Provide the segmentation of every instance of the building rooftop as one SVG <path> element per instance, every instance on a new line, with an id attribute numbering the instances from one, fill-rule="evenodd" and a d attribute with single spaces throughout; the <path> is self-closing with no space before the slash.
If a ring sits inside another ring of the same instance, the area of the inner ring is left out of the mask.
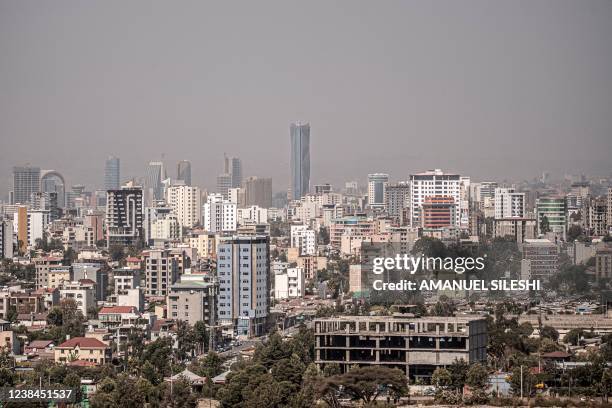
<path id="1" fill-rule="evenodd" d="M 105 306 L 107 307 L 102 307 L 98 314 L 109 314 L 128 313 L 134 313 L 136 310 L 136 308 L 132 306 Z"/>
<path id="2" fill-rule="evenodd" d="M 91 349 L 105 349 L 110 347 L 101 341 L 95 338 L 80 337 L 76 337 L 66 341 L 58 346 L 56 348 L 75 348 L 75 347 Z"/>
<path id="3" fill-rule="evenodd" d="M 396 314 L 391 316 L 343 316 L 323 318 L 317 318 L 316 321 L 351 321 L 377 322 L 400 321 L 408 322 L 413 321 L 437 323 L 450 322 L 460 322 L 464 323 L 486 319 L 480 315 L 466 315 L 445 317 L 435 316 L 416 317 L 411 314 Z"/>

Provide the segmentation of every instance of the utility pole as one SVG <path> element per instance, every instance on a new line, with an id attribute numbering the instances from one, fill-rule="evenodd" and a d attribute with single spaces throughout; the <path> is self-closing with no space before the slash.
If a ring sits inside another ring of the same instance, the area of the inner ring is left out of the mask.
<path id="1" fill-rule="evenodd" d="M 523 365 L 521 365 L 520 368 L 520 394 L 521 404 L 523 400 Z"/>

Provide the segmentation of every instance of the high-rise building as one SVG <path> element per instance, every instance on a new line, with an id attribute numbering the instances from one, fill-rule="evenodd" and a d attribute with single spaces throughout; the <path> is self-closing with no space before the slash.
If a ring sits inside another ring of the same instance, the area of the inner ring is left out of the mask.
<path id="1" fill-rule="evenodd" d="M 230 324 L 235 334 L 245 336 L 258 336 L 264 332 L 266 319 L 269 311 L 270 278 L 269 273 L 269 238 L 265 236 L 234 236 L 221 240 L 217 249 L 217 272 L 219 284 L 219 294 L 217 304 L 217 315 L 219 324 Z"/>
<path id="2" fill-rule="evenodd" d="M 224 156 L 224 173 L 230 175 L 231 183 L 230 188 L 236 188 L 241 187 L 242 183 L 242 167 L 241 160 L 237 157 L 232 157 Z"/>
<path id="3" fill-rule="evenodd" d="M 13 194 L 12 192 L 13 199 L 12 204 L 27 204 L 31 198 L 32 193 L 40 192 L 41 171 L 39 167 L 21 166 L 15 166 L 13 169 Z"/>
<path id="4" fill-rule="evenodd" d="M 13 257 L 13 224 L 11 221 L 3 219 L 0 214 L 0 260 L 5 258 L 10 259 Z"/>
<path id="5" fill-rule="evenodd" d="M 48 210 L 50 215 L 48 216 L 50 217 L 49 221 L 54 221 L 60 217 L 60 212 L 58 206 L 58 193 L 54 192 L 39 192 L 37 193 L 33 193 L 30 200 L 31 204 L 31 208 L 37 210 Z"/>
<path id="6" fill-rule="evenodd" d="M 593 236 L 600 237 L 606 235 L 608 231 L 607 224 L 607 198 L 603 196 L 601 197 L 589 197 L 586 207 L 585 216 L 585 225 L 588 236 Z"/>
<path id="7" fill-rule="evenodd" d="M 541 234 L 545 234 L 548 232 L 559 234 L 563 237 L 565 237 L 567 222 L 566 217 L 567 207 L 565 197 L 543 197 L 536 200 L 536 215 L 538 231 Z"/>
<path id="8" fill-rule="evenodd" d="M 189 228 L 193 227 L 201 222 L 201 192 L 199 188 L 186 185 L 177 185 L 173 186 L 170 186 L 167 191 L 167 202 L 172 211 L 177 217 L 180 223 L 184 227 Z"/>
<path id="9" fill-rule="evenodd" d="M 150 250 L 144 253 L 145 277 L 145 295 L 150 296 L 163 297 L 167 296 L 171 285 L 175 283 L 179 275 L 179 268 L 177 260 L 168 249 L 161 249 L 157 250 Z"/>
<path id="10" fill-rule="evenodd" d="M 496 219 L 509 218 L 524 218 L 526 214 L 526 202 L 525 193 L 515 192 L 515 188 L 496 188 L 494 194 L 495 216 Z"/>
<path id="11" fill-rule="evenodd" d="M 438 196 L 427 196 L 421 206 L 421 225 L 425 228 L 446 228 L 458 225 L 457 224 L 455 207 L 458 205 L 452 197 Z"/>
<path id="12" fill-rule="evenodd" d="M 400 182 L 393 185 L 388 185 L 386 189 L 386 195 L 385 202 L 387 214 L 397 220 L 401 220 L 403 217 L 404 209 L 409 208 L 410 198 L 410 184 L 407 182 Z"/>
<path id="13" fill-rule="evenodd" d="M 144 191 L 146 203 L 151 204 L 156 201 L 164 199 L 163 194 L 162 182 L 166 177 L 164 167 L 162 162 L 150 162 L 147 167 L 145 178 Z"/>
<path id="14" fill-rule="evenodd" d="M 104 182 L 105 190 L 116 190 L 120 188 L 120 159 L 117 157 L 111 156 L 106 159 L 105 164 Z"/>
<path id="15" fill-rule="evenodd" d="M 185 185 L 190 186 L 191 186 L 191 165 L 190 161 L 186 160 L 182 160 L 178 162 L 177 171 L 177 180 L 179 180 L 183 181 Z"/>
<path id="16" fill-rule="evenodd" d="M 484 203 L 486 197 L 487 198 L 494 199 L 495 195 L 495 191 L 499 183 L 495 182 L 481 182 L 480 185 L 480 189 L 478 197 L 477 197 L 479 202 Z"/>
<path id="17" fill-rule="evenodd" d="M 272 179 L 270 178 L 249 177 L 244 181 L 245 201 L 246 206 L 250 206 L 254 205 L 265 208 L 269 208 L 272 207 Z"/>
<path id="18" fill-rule="evenodd" d="M 385 207 L 386 190 L 388 185 L 389 179 L 389 174 L 381 173 L 368 174 L 368 207 L 375 209 L 384 209 Z"/>
<path id="19" fill-rule="evenodd" d="M 292 123 L 290 127 L 291 149 L 291 191 L 293 200 L 298 200 L 308 193 L 310 188 L 310 125 L 307 123 Z"/>
<path id="20" fill-rule="evenodd" d="M 125 187 L 118 190 L 111 190 L 107 191 L 106 223 L 107 237 L 107 247 L 114 245 L 134 245 L 138 240 L 143 238 L 143 189 L 136 187 Z"/>
<path id="21" fill-rule="evenodd" d="M 231 174 L 227 173 L 222 173 L 217 176 L 216 193 L 221 194 L 225 200 L 229 198 L 229 191 L 232 187 L 232 178 Z"/>
<path id="22" fill-rule="evenodd" d="M 232 231 L 236 231 L 237 223 L 237 207 L 236 203 L 231 202 L 223 198 L 223 196 L 219 194 L 210 194 L 207 199 L 207 202 L 204 204 L 203 209 L 204 226 L 205 230 L 211 232 Z"/>
<path id="23" fill-rule="evenodd" d="M 612 230 L 612 187 L 609 187 L 607 193 L 607 226 L 610 234 L 610 230 Z"/>
<path id="24" fill-rule="evenodd" d="M 53 170 L 42 170 L 41 173 L 41 177 L 40 182 L 41 186 L 40 191 L 45 193 L 54 194 L 56 195 L 56 203 L 59 208 L 66 208 L 66 184 L 65 179 L 62 174 L 57 171 Z"/>
<path id="25" fill-rule="evenodd" d="M 461 175 L 445 173 L 441 169 L 436 169 L 421 173 L 410 175 L 410 181 L 411 187 L 410 194 L 411 216 L 411 225 L 416 226 L 421 225 L 421 221 L 422 205 L 427 197 L 450 197 L 454 200 L 456 213 L 455 220 L 461 220 L 461 205 L 462 201 L 461 186 Z"/>
<path id="26" fill-rule="evenodd" d="M 45 238 L 43 237 L 49 221 L 50 214 L 48 210 L 38 210 L 26 209 L 26 207 L 19 207 L 17 212 L 14 215 L 14 221 L 13 226 L 20 242 L 20 249 L 24 250 L 24 246 L 36 247 L 37 240 Z"/>

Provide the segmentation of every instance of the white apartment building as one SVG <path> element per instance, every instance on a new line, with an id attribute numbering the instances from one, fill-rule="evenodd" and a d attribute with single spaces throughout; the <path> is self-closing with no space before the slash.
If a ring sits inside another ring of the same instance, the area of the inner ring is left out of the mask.
<path id="1" fill-rule="evenodd" d="M 496 219 L 509 218 L 524 218 L 526 210 L 526 202 L 525 193 L 516 193 L 514 188 L 496 188 L 494 195 L 495 217 Z"/>
<path id="2" fill-rule="evenodd" d="M 182 237 L 182 229 L 181 224 L 177 215 L 173 214 L 169 214 L 163 218 L 159 218 L 152 222 L 150 228 L 150 240 L 180 240 Z"/>
<path id="3" fill-rule="evenodd" d="M 455 219 L 462 220 L 462 204 L 465 200 L 462 196 L 462 184 L 465 185 L 465 180 L 462 180 L 461 175 L 445 173 L 440 169 L 436 169 L 416 174 L 410 175 L 410 179 L 411 187 L 410 192 L 411 214 L 411 226 L 417 226 L 421 225 L 421 219 L 422 205 L 427 197 L 450 197 L 454 199 L 456 212 Z"/>
<path id="4" fill-rule="evenodd" d="M 206 202 L 203 207 L 204 228 L 210 232 L 235 231 L 237 226 L 237 204 L 224 199 L 222 194 L 210 194 Z"/>
<path id="5" fill-rule="evenodd" d="M 172 211 L 177 217 L 179 222 L 183 227 L 192 228 L 201 221 L 201 191 L 198 187 L 183 185 L 174 185 L 167 188 L 167 202 Z"/>
<path id="6" fill-rule="evenodd" d="M 238 223 L 243 224 L 249 222 L 259 224 L 263 224 L 268 222 L 268 209 L 264 208 L 255 205 L 247 208 L 238 208 Z"/>
<path id="7" fill-rule="evenodd" d="M 305 281 L 304 270 L 301 268 L 287 268 L 284 273 L 274 275 L 275 283 L 274 292 L 274 296 L 276 300 L 294 298 L 299 298 L 304 295 Z"/>
<path id="8" fill-rule="evenodd" d="M 316 255 L 316 232 L 305 225 L 291 225 L 291 247 L 299 249 L 299 254 L 302 256 L 312 255 Z"/>
<path id="9" fill-rule="evenodd" d="M 308 200 L 307 197 L 309 196 L 304 196 L 301 201 L 297 201 L 292 203 L 290 208 L 291 214 L 291 219 L 295 222 L 309 223 L 312 220 L 319 216 L 321 211 L 321 205 L 318 201 L 314 200 Z"/>
<path id="10" fill-rule="evenodd" d="M 27 210 L 27 237 L 28 245 L 34 247 L 37 239 L 42 239 L 50 219 L 50 212 L 47 210 Z M 15 234 L 19 234 L 19 229 L 18 214 L 17 212 L 13 214 L 13 227 Z"/>
<path id="11" fill-rule="evenodd" d="M 80 282 L 64 282 L 59 292 L 60 294 L 60 299 L 73 299 L 75 302 L 78 310 L 86 317 L 88 310 L 96 305 L 95 298 L 95 289 L 93 281 L 91 285 Z"/>

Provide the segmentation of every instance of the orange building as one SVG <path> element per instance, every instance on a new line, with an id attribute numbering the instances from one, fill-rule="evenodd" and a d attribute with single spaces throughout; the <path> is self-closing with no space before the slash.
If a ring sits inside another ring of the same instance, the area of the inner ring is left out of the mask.
<path id="1" fill-rule="evenodd" d="M 443 228 L 456 225 L 455 214 L 455 203 L 453 197 L 445 196 L 431 196 L 426 198 L 422 205 L 423 216 L 422 219 L 422 226 L 425 228 Z"/>

